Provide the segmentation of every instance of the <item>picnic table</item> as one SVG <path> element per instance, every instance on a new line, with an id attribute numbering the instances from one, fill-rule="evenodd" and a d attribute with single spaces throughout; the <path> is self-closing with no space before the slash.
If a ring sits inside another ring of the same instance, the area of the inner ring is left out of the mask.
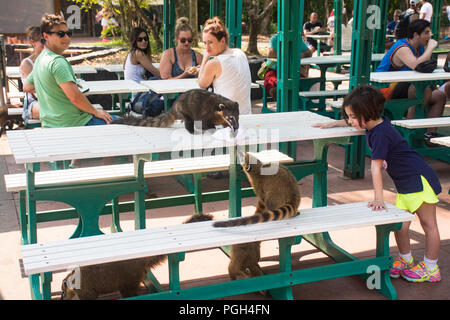
<path id="1" fill-rule="evenodd" d="M 117 76 L 119 80 L 124 78 L 124 69 L 123 64 L 113 64 L 111 65 L 107 65 L 101 66 L 101 68 L 109 72 L 116 73 Z M 152 63 L 155 67 L 159 69 L 159 63 Z"/>
<path id="2" fill-rule="evenodd" d="M 88 53 L 93 51 L 90 49 L 66 49 L 63 54 L 64 55 L 68 55 L 73 56 L 75 53 L 75 55 Z M 23 59 L 23 54 L 26 53 L 30 54 L 35 50 L 32 48 L 14 48 L 14 51 L 19 53 L 19 58 L 21 62 Z"/>
<path id="3" fill-rule="evenodd" d="M 199 89 L 198 80 L 197 78 L 186 78 L 184 79 L 177 79 L 155 80 L 151 80 L 141 81 L 141 85 L 145 86 L 156 93 L 161 94 L 164 96 L 165 111 L 167 112 L 170 108 L 172 101 L 181 93 L 194 89 Z M 252 83 L 250 88 L 259 88 L 258 84 Z"/>
<path id="4" fill-rule="evenodd" d="M 310 38 L 317 40 L 317 56 L 320 56 L 321 46 L 321 40 L 328 40 L 330 34 L 315 34 L 311 35 L 308 35 L 305 37 Z"/>
<path id="5" fill-rule="evenodd" d="M 148 88 L 134 81 L 130 80 L 101 80 L 99 81 L 84 81 L 82 86 L 86 86 L 89 90 L 85 92 L 85 95 L 103 94 L 118 95 L 119 99 L 120 109 L 120 115 L 123 115 L 125 112 L 125 100 L 128 96 L 131 93 L 148 92 Z M 112 110 L 116 109 L 115 108 L 114 101 L 112 98 Z"/>
<path id="6" fill-rule="evenodd" d="M 90 74 L 97 73 L 97 70 L 93 67 L 89 65 L 74 65 L 72 67 L 75 74 L 80 76 L 84 74 Z M 21 79 L 20 67 L 9 66 L 7 67 L 6 68 L 6 74 L 8 78 L 13 79 Z"/>
<path id="7" fill-rule="evenodd" d="M 438 68 L 433 73 L 422 73 L 415 71 L 401 71 L 379 72 L 372 72 L 370 75 L 370 80 L 373 85 L 379 88 L 385 88 L 394 82 L 412 82 L 416 89 L 416 99 L 401 99 L 389 100 L 385 105 L 385 110 L 391 120 L 400 120 L 409 107 L 415 105 L 415 118 L 425 118 L 424 99 L 424 95 L 426 87 L 432 85 L 438 85 L 442 84 L 444 80 L 450 80 L 450 73 L 444 72 L 442 68 Z"/>
<path id="8" fill-rule="evenodd" d="M 33 199 L 29 198 L 30 204 L 39 198 L 39 188 L 34 188 L 34 176 L 37 164 L 41 162 L 133 155 L 135 166 L 138 166 L 140 161 L 149 157 L 140 156 L 153 153 L 179 151 L 196 150 L 227 147 L 236 148 L 239 144 L 235 141 L 226 141 L 207 134 L 201 135 L 201 139 L 196 135 L 189 134 L 185 129 L 175 128 L 158 128 L 136 127 L 120 125 L 99 126 L 12 131 L 8 131 L 8 139 L 16 162 L 25 164 L 28 178 L 27 189 L 27 195 L 34 195 Z M 349 136 L 357 136 L 365 133 L 349 127 L 326 130 L 311 127 L 312 123 L 332 120 L 308 111 L 285 113 L 244 115 L 240 117 L 240 126 L 247 131 L 248 140 L 238 142 L 243 145 L 253 144 L 276 144 L 280 142 L 308 140 L 314 140 L 316 152 L 314 157 L 317 163 L 298 164 L 297 174 L 303 176 L 314 173 L 315 177 L 314 206 L 322 206 L 326 204 L 326 150 L 329 144 L 336 141 L 341 142 L 347 141 Z M 240 186 L 236 172 L 230 172 L 230 216 L 240 216 Z M 98 215 L 99 207 L 94 204 L 89 204 L 90 210 L 79 209 L 80 215 L 87 221 L 92 221 L 88 217 Z M 74 207 L 84 207 L 86 200 L 78 196 L 70 201 Z M 45 195 L 51 199 L 59 201 L 61 195 L 57 193 Z M 90 190 L 90 192 L 99 192 L 103 195 L 93 202 L 104 201 L 104 190 Z M 35 206 L 31 205 L 29 209 L 31 215 L 35 214 Z M 305 165 L 307 173 L 300 172 Z M 128 183 L 124 191 L 129 191 Z M 236 165 L 232 170 L 239 170 Z M 88 198 L 93 198 L 91 193 Z"/>
<path id="9" fill-rule="evenodd" d="M 330 55 L 328 56 L 312 57 L 301 59 L 301 65 L 317 65 L 320 70 L 320 77 L 316 78 L 310 78 L 300 79 L 300 91 L 309 91 L 311 86 L 316 83 L 320 81 L 320 90 L 325 91 L 326 73 L 327 69 L 334 66 L 344 64 L 350 64 L 351 60 L 351 55 Z M 372 61 L 374 62 L 381 61 L 384 55 L 385 54 L 372 54 Z"/>
<path id="10" fill-rule="evenodd" d="M 134 208 L 136 228 L 145 228 L 145 216 L 146 202 L 153 199 L 145 200 L 146 183 L 142 172 L 144 163 L 150 159 L 152 153 L 167 152 L 184 152 L 215 148 L 229 148 L 230 162 L 230 182 L 229 191 L 224 191 L 229 200 L 229 217 L 237 217 L 241 215 L 241 199 L 242 195 L 240 170 L 236 157 L 237 148 L 252 145 L 276 146 L 280 142 L 307 140 L 314 140 L 314 158 L 309 161 L 300 161 L 288 166 L 298 179 L 310 174 L 314 176 L 313 207 L 326 206 L 327 192 L 327 151 L 330 143 L 345 143 L 352 136 L 360 136 L 365 132 L 349 127 L 326 130 L 310 127 L 314 123 L 328 121 L 332 119 L 307 111 L 283 113 L 244 115 L 240 117 L 240 128 L 247 137 L 237 140 L 226 140 L 210 134 L 191 135 L 183 128 L 155 128 L 114 125 L 10 131 L 6 132 L 15 162 L 26 166 L 26 189 L 25 196 L 29 215 L 21 215 L 21 228 L 27 228 L 27 243 L 37 243 L 36 220 L 36 201 L 54 201 L 67 203 L 74 208 L 79 216 L 79 223 L 73 237 L 101 234 L 98 224 L 99 216 L 107 203 L 119 195 L 135 192 Z M 91 181 L 84 183 L 36 186 L 35 175 L 40 162 L 120 156 L 132 155 L 135 169 L 133 178 L 113 180 Z M 324 233 L 314 238 L 319 248 L 332 240 Z M 173 201 L 166 200 L 169 205 L 173 205 Z"/>
<path id="11" fill-rule="evenodd" d="M 424 104 L 425 96 L 425 89 L 431 85 L 438 85 L 442 84 L 444 80 L 450 80 L 450 73 L 445 72 L 440 67 L 431 73 L 422 73 L 414 71 L 371 72 L 370 80 L 373 85 L 379 88 L 383 88 L 387 87 L 393 82 L 409 82 L 415 85 L 416 91 L 416 98 L 412 99 L 408 98 L 404 99 L 392 99 L 385 102 L 384 114 L 392 120 L 401 120 L 406 112 L 411 106 L 415 106 L 415 119 L 422 119 L 426 118 L 426 112 Z M 417 128 L 412 136 L 409 132 L 407 135 L 409 142 L 414 149 L 422 155 L 440 159 L 444 161 L 449 161 L 448 152 L 442 152 L 442 148 L 430 148 L 426 146 L 423 140 L 423 135 L 426 129 L 424 128 Z M 405 135 L 405 130 L 411 130 L 408 128 L 398 128 Z"/>

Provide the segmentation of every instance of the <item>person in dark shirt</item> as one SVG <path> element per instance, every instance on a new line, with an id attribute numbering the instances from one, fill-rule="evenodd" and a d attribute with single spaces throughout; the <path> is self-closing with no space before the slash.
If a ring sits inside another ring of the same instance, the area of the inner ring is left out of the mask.
<path id="1" fill-rule="evenodd" d="M 396 207 L 417 214 L 425 234 L 425 260 L 413 267 L 413 259 L 411 253 L 409 233 L 410 222 L 403 224 L 402 228 L 394 233 L 400 256 L 394 261 L 393 266 L 390 270 L 390 276 L 394 278 L 402 277 L 409 281 L 416 282 L 437 282 L 442 280 L 437 262 L 440 245 L 440 237 L 436 217 L 436 203 L 440 200 L 436 197 L 442 190 L 438 177 L 434 171 L 421 156 L 410 147 L 406 141 L 391 124 L 389 119 L 381 116 L 384 107 L 385 99 L 382 93 L 377 89 L 370 86 L 359 86 L 350 92 L 343 101 L 343 120 L 315 124 L 313 127 L 327 128 L 350 125 L 358 130 L 366 129 L 366 140 L 372 152 L 371 171 L 374 189 L 374 201 L 369 202 L 368 206 L 374 210 L 387 210 L 383 198 L 383 191 L 382 170 L 385 169 L 394 182 L 397 192 Z"/>
<path id="2" fill-rule="evenodd" d="M 318 14 L 314 12 L 310 14 L 310 21 L 306 22 L 303 27 L 304 33 L 307 38 L 306 37 L 307 43 L 307 44 L 312 53 L 314 53 L 317 49 L 317 40 L 316 40 L 312 38 L 308 37 L 308 35 L 321 34 L 327 31 L 326 30 L 318 19 Z M 321 47 L 323 44 L 324 48 L 328 46 L 325 43 L 321 43 Z"/>

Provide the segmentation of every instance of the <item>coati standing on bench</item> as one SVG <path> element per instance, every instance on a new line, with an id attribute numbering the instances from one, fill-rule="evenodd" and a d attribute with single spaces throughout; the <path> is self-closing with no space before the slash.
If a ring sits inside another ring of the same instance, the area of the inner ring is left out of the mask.
<path id="1" fill-rule="evenodd" d="M 177 120 L 183 120 L 186 128 L 191 134 L 195 133 L 194 122 L 201 122 L 201 126 L 202 131 L 210 129 L 214 129 L 216 125 L 221 125 L 224 127 L 229 127 L 235 131 L 239 128 L 239 107 L 238 103 L 222 96 L 202 89 L 193 89 L 184 93 L 177 98 L 168 112 L 155 117 L 149 117 L 141 119 L 130 116 L 113 120 L 111 124 L 123 124 L 135 126 L 154 127 L 169 127 Z"/>
<path id="2" fill-rule="evenodd" d="M 65 277 L 61 285 L 62 293 L 61 300 L 70 300 L 76 297 L 81 300 L 91 300 L 95 299 L 100 295 L 112 293 L 116 291 L 120 292 L 122 298 L 136 296 L 140 284 L 145 278 L 149 270 L 164 262 L 167 258 L 167 255 L 159 255 L 150 257 L 127 260 L 87 266 L 81 267 L 79 272 L 80 280 L 80 289 L 73 288 L 75 281 L 75 269 Z M 206 221 L 212 220 L 212 216 L 208 214 L 195 214 L 182 223 L 188 223 Z"/>
<path id="3" fill-rule="evenodd" d="M 300 189 L 296 179 L 286 167 L 280 164 L 277 173 L 272 175 L 263 175 L 261 171 L 271 165 L 264 165 L 254 157 L 245 152 L 245 161 L 242 166 L 258 198 L 258 202 L 257 207 L 253 216 L 245 217 L 223 221 L 218 221 L 213 224 L 214 227 L 230 227 L 244 225 L 254 224 L 267 221 L 279 220 L 288 218 L 298 215 L 297 209 L 300 203 L 301 197 Z M 231 279 L 234 280 L 239 276 L 247 278 L 264 275 L 258 263 L 260 258 L 260 241 L 256 242 L 232 245 L 228 270 Z"/>
<path id="4" fill-rule="evenodd" d="M 298 214 L 297 210 L 300 203 L 301 197 L 300 189 L 296 179 L 286 167 L 279 163 L 278 171 L 274 174 L 262 174 L 262 171 L 271 165 L 264 165 L 257 159 L 248 153 L 245 153 L 245 162 L 242 166 L 251 184 L 258 199 L 257 207 L 254 215 L 237 219 L 232 219 L 224 221 L 218 221 L 213 224 L 214 227 L 229 227 L 252 224 L 269 221 L 280 220 L 296 216 Z"/>

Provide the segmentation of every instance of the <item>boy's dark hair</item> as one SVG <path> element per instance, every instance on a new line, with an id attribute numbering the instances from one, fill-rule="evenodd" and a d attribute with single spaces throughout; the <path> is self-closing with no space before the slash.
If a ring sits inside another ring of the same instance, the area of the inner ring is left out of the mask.
<path id="1" fill-rule="evenodd" d="M 412 39 L 414 37 L 414 33 L 416 33 L 419 35 L 428 27 L 430 27 L 430 22 L 426 20 L 422 19 L 418 19 L 410 23 L 407 30 L 407 37 L 408 39 Z"/>
<path id="2" fill-rule="evenodd" d="M 377 89 L 372 86 L 368 85 L 359 86 L 352 90 L 344 99 L 342 109 L 342 115 L 346 122 L 348 122 L 348 116 L 345 111 L 345 107 L 350 107 L 355 115 L 359 120 L 360 127 L 362 124 L 360 119 L 364 119 L 364 121 L 375 120 L 380 118 L 384 107 L 385 99 L 382 93 Z"/>
<path id="3" fill-rule="evenodd" d="M 50 14 L 46 13 L 41 19 L 41 21 L 40 28 L 42 33 L 46 33 L 50 32 L 53 27 L 62 24 L 67 25 L 67 24 L 63 17 L 59 16 L 60 15 Z"/>

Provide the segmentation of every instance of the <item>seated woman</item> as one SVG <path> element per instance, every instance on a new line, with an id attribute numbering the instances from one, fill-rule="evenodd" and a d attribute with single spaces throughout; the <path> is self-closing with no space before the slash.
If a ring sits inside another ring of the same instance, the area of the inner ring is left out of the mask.
<path id="1" fill-rule="evenodd" d="M 138 27 L 133 29 L 130 37 L 131 49 L 126 59 L 124 66 L 124 78 L 127 80 L 132 80 L 139 83 L 143 80 L 147 80 L 149 77 L 160 77 L 160 72 L 152 63 L 151 50 L 148 33 L 143 29 Z"/>
<path id="2" fill-rule="evenodd" d="M 175 28 L 175 37 L 176 47 L 165 50 L 162 54 L 160 65 L 161 79 L 177 79 L 194 77 L 198 75 L 198 68 L 192 68 L 199 65 L 200 65 L 203 57 L 201 54 L 191 49 L 191 44 L 193 40 L 193 34 L 191 26 L 188 24 L 188 20 L 186 17 L 182 17 L 177 20 Z"/>
<path id="3" fill-rule="evenodd" d="M 29 42 L 33 48 L 33 52 L 30 56 L 23 59 L 20 65 L 20 69 L 22 82 L 24 82 L 27 77 L 33 69 L 34 63 L 36 59 L 42 51 L 44 49 L 44 45 L 41 41 L 41 32 L 40 27 L 36 26 L 31 27 L 27 28 L 27 34 Z M 26 93 L 23 106 L 23 111 L 22 115 L 23 119 L 27 122 L 32 119 L 39 119 L 39 104 L 37 98 L 34 94 L 30 93 Z"/>
<path id="4" fill-rule="evenodd" d="M 131 44 L 131 48 L 130 52 L 127 56 L 124 66 L 124 76 L 125 80 L 132 80 L 139 83 L 144 80 L 153 80 L 160 79 L 160 72 L 152 63 L 151 50 L 148 33 L 143 29 L 138 27 L 133 29 L 130 38 Z M 164 107 L 164 101 L 160 99 L 161 97 L 156 95 L 156 93 L 150 91 L 147 93 L 132 94 L 131 105 L 132 110 L 144 116 L 156 116 L 160 114 Z"/>
<path id="5" fill-rule="evenodd" d="M 243 51 L 238 48 L 228 48 L 229 34 L 222 20 L 218 16 L 206 21 L 203 31 L 203 41 L 205 45 L 205 49 L 198 79 L 199 87 L 205 89 L 212 85 L 215 93 L 219 94 L 233 101 L 238 102 L 240 114 L 251 114 L 251 101 L 250 97 L 251 83 L 251 75 L 248 61 Z"/>

